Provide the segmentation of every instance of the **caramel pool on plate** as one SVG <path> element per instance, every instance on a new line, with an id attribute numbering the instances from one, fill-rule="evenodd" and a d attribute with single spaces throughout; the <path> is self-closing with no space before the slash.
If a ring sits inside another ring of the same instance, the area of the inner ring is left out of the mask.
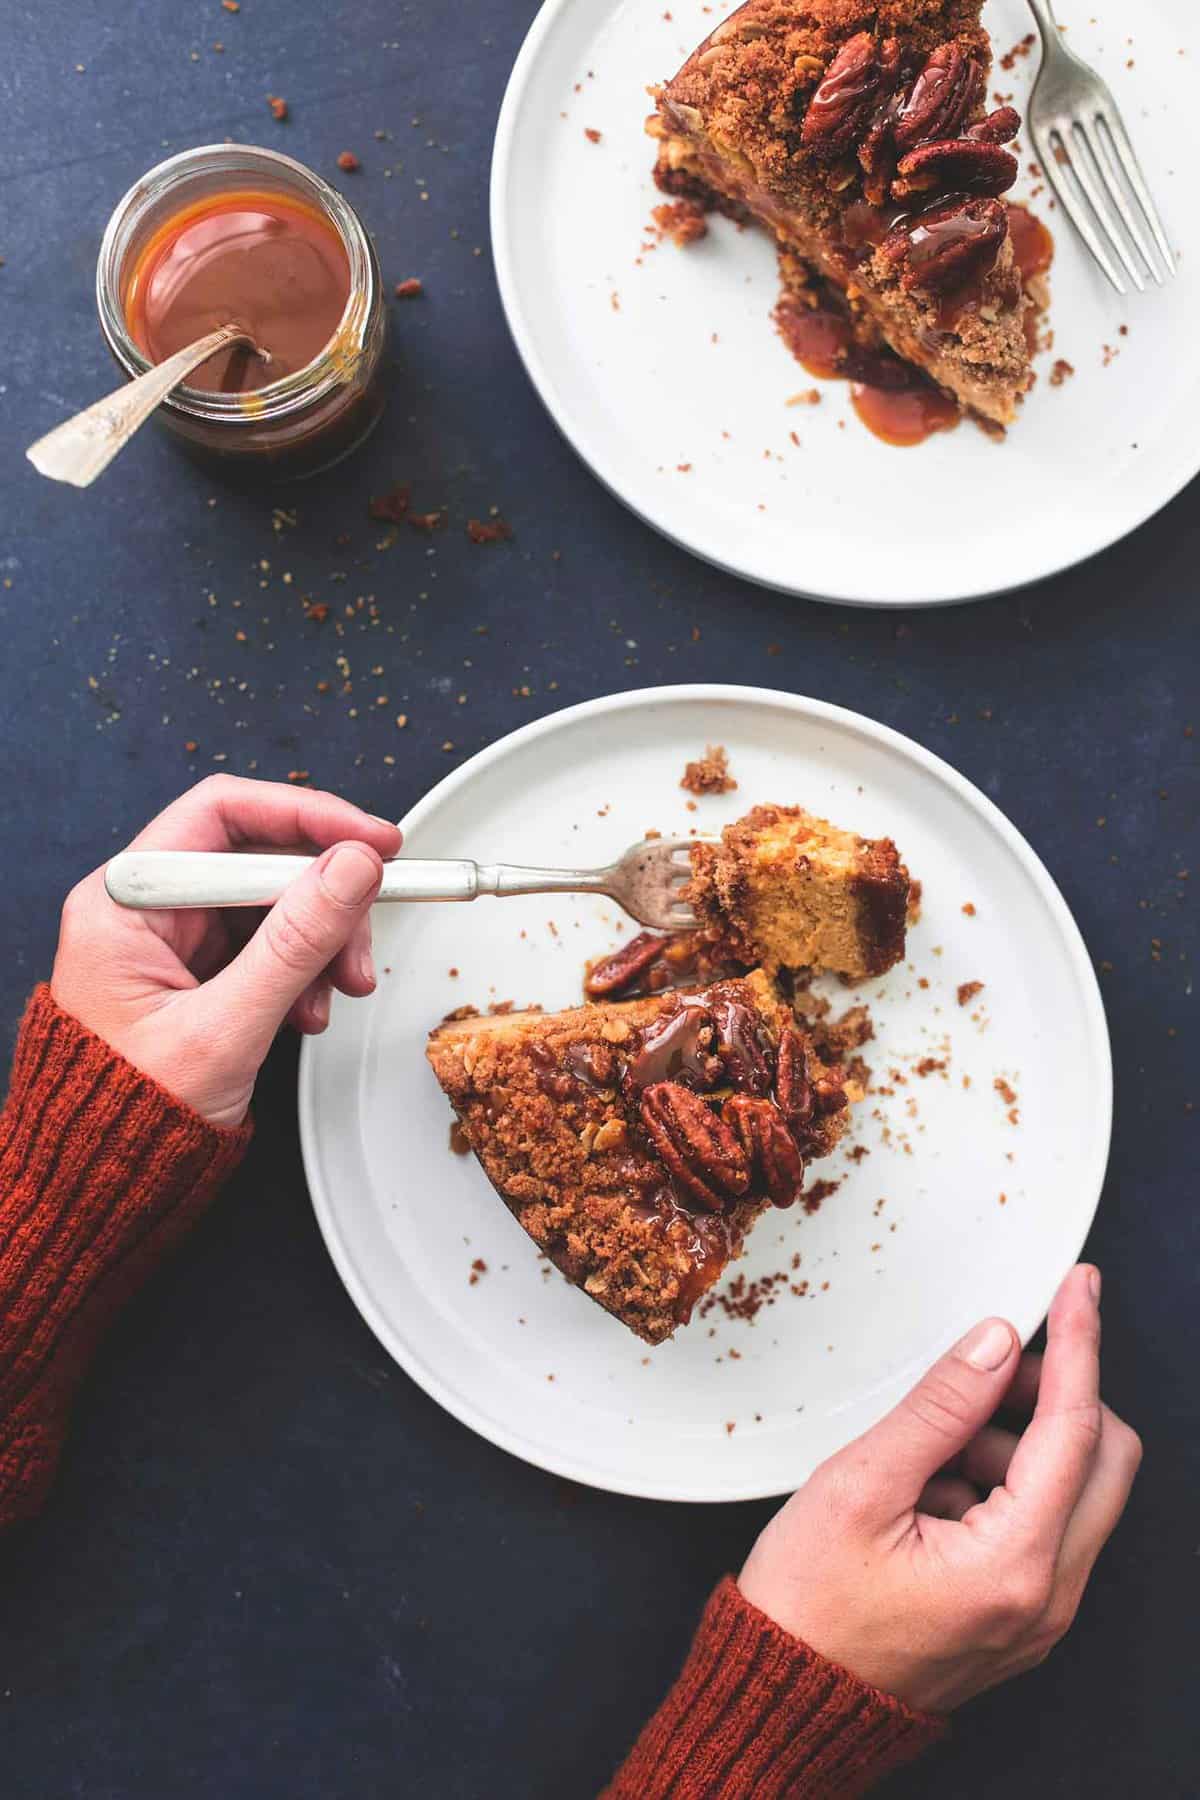
<path id="1" fill-rule="evenodd" d="M 349 262 L 340 236 L 328 220 L 300 200 L 281 193 L 245 190 L 212 195 L 174 213 L 153 233 L 139 253 L 125 285 L 123 304 L 129 334 L 150 362 L 157 363 L 221 325 L 234 322 L 244 327 L 269 360 L 256 355 L 248 345 L 237 344 L 206 360 L 188 378 L 189 387 L 209 392 L 241 392 L 261 388 L 310 364 L 334 337 L 352 288 Z"/>

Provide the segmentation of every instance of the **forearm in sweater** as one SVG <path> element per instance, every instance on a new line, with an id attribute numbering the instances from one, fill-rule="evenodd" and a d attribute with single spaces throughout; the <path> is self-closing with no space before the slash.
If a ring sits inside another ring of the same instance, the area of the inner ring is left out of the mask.
<path id="1" fill-rule="evenodd" d="M 140 1072 L 57 1007 L 47 987 L 40 987 L 30 1001 L 18 1038 L 8 1100 L 0 1119 L 0 1527 L 37 1511 L 51 1483 L 60 1453 L 71 1398 L 108 1323 L 205 1206 L 240 1159 L 251 1134 L 249 1123 L 234 1132 L 215 1128 Z"/>
<path id="2" fill-rule="evenodd" d="M 875 1690 L 795 1640 L 744 1599 L 728 1576 L 711 1596 L 679 1680 L 647 1726 L 602 1800 L 850 1800 L 937 1740 L 946 1728 L 943 1720 L 911 1710 L 900 1701 Z"/>

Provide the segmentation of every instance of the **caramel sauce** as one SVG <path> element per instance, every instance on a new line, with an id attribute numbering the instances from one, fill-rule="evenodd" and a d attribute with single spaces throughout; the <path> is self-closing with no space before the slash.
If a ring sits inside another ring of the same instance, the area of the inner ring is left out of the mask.
<path id="1" fill-rule="evenodd" d="M 842 359 L 852 341 L 851 325 L 846 317 L 827 308 L 810 308 L 785 294 L 779 301 L 775 315 L 778 330 L 794 356 L 810 374 L 824 379 L 840 376 Z"/>
<path id="2" fill-rule="evenodd" d="M 680 1283 L 681 1322 L 686 1324 L 697 1301 L 719 1278 L 729 1259 L 733 1248 L 728 1227 L 718 1215 L 693 1213 L 680 1208 L 670 1190 L 660 1190 L 655 1197 L 659 1216 L 663 1218 L 667 1237 L 688 1256 L 691 1267 Z"/>
<path id="3" fill-rule="evenodd" d="M 691 1265 L 680 1279 L 680 1324 L 688 1323 L 696 1303 L 717 1280 L 730 1259 L 734 1246 L 729 1228 L 719 1215 L 695 1212 L 682 1207 L 671 1186 L 660 1186 L 651 1193 L 628 1202 L 631 1213 L 643 1221 L 657 1223 L 671 1244 L 686 1255 Z"/>
<path id="4" fill-rule="evenodd" d="M 859 418 L 876 437 L 895 447 L 911 447 L 922 443 L 935 433 L 955 429 L 961 417 L 957 403 L 933 385 L 918 378 L 910 387 L 891 389 L 856 382 L 852 384 L 852 403 Z"/>
<path id="5" fill-rule="evenodd" d="M 188 378 L 188 385 L 206 392 L 253 391 L 307 366 L 335 336 L 350 293 L 350 264 L 338 233 L 322 214 L 298 200 L 274 192 L 240 191 L 210 196 L 169 217 L 143 246 L 125 285 L 123 300 L 129 333 L 150 362 L 157 363 L 224 323 L 241 324 L 270 362 L 245 344 L 232 345 L 206 360 Z"/>
<path id="6" fill-rule="evenodd" d="M 978 277 L 943 295 L 936 302 L 936 316 L 938 328 L 943 333 L 960 335 L 963 318 L 967 312 L 978 309 L 984 297 L 986 277 Z"/>
<path id="7" fill-rule="evenodd" d="M 887 384 L 852 380 L 852 403 L 857 416 L 876 437 L 895 447 L 913 447 L 940 431 L 952 429 L 961 417 L 956 403 L 914 369 L 889 356 L 886 363 Z M 846 357 L 854 344 L 850 321 L 843 315 L 826 307 L 808 308 L 785 294 L 776 308 L 776 324 L 788 347 L 809 373 L 824 378 L 847 378 Z"/>
<path id="8" fill-rule="evenodd" d="M 896 204 L 883 207 L 874 206 L 865 201 L 858 201 L 847 207 L 841 221 L 841 235 L 847 251 L 854 252 L 877 248 L 897 223 L 906 216 L 907 208 Z"/>
<path id="9" fill-rule="evenodd" d="M 662 1081 L 677 1081 L 703 1089 L 712 1085 L 715 1059 L 712 1054 L 713 1018 L 703 1001 L 681 997 L 678 1008 L 644 1031 L 639 1049 L 628 1065 L 625 1078 L 627 1085 L 637 1092 Z"/>
<path id="10" fill-rule="evenodd" d="M 1042 221 L 1026 207 L 1018 203 L 1009 203 L 1007 208 L 1015 259 L 1024 284 L 1047 272 L 1053 261 L 1055 246 L 1053 235 Z"/>
<path id="11" fill-rule="evenodd" d="M 972 244 L 988 238 L 993 228 L 988 220 L 974 218 L 964 211 L 938 217 L 939 207 L 934 207 L 921 214 L 908 228 L 910 266 L 919 271 L 952 247 L 964 243 Z"/>
<path id="12" fill-rule="evenodd" d="M 567 1070 L 584 1088 L 592 1092 L 605 1092 L 612 1083 L 603 1079 L 603 1053 L 598 1052 L 596 1046 L 580 1041 L 567 1045 L 564 1059 Z M 613 1063 L 613 1072 L 615 1075 L 615 1060 L 608 1054 Z"/>

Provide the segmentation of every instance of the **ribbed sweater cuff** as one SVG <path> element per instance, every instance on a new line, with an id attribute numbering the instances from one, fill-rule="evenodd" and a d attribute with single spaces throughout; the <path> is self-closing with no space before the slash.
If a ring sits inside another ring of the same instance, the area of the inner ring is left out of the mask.
<path id="1" fill-rule="evenodd" d="M 782 1630 L 743 1598 L 732 1577 L 726 1577 L 711 1596 L 679 1680 L 645 1730 L 602 1800 L 795 1800 L 859 1795 L 894 1768 L 912 1758 L 944 1733 L 944 1721 L 912 1710 L 827 1661 Z"/>
<path id="2" fill-rule="evenodd" d="M 241 1157 L 252 1133 L 248 1122 L 236 1131 L 217 1129 L 60 1010 L 45 985 L 35 991 L 20 1029 L 7 1104 L 0 1118 L 0 1524 L 36 1510 L 54 1474 L 70 1398 L 106 1325 L 201 1210 Z"/>

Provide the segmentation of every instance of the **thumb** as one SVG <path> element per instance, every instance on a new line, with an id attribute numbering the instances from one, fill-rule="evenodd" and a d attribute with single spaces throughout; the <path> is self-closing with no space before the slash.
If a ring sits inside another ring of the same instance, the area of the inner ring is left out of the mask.
<path id="1" fill-rule="evenodd" d="M 975 1437 L 999 1406 L 1011 1382 L 1021 1343 L 1012 1325 L 997 1317 L 979 1323 L 936 1363 L 904 1399 L 853 1447 L 859 1458 L 881 1477 L 878 1492 L 892 1517 L 915 1506 L 927 1482 Z"/>
<path id="2" fill-rule="evenodd" d="M 360 841 L 346 841 L 328 849 L 286 889 L 240 953 L 224 970 L 197 990 L 216 1022 L 238 1020 L 260 1060 L 294 1004 L 343 948 L 375 898 L 382 876 L 382 860 L 376 851 Z"/>

